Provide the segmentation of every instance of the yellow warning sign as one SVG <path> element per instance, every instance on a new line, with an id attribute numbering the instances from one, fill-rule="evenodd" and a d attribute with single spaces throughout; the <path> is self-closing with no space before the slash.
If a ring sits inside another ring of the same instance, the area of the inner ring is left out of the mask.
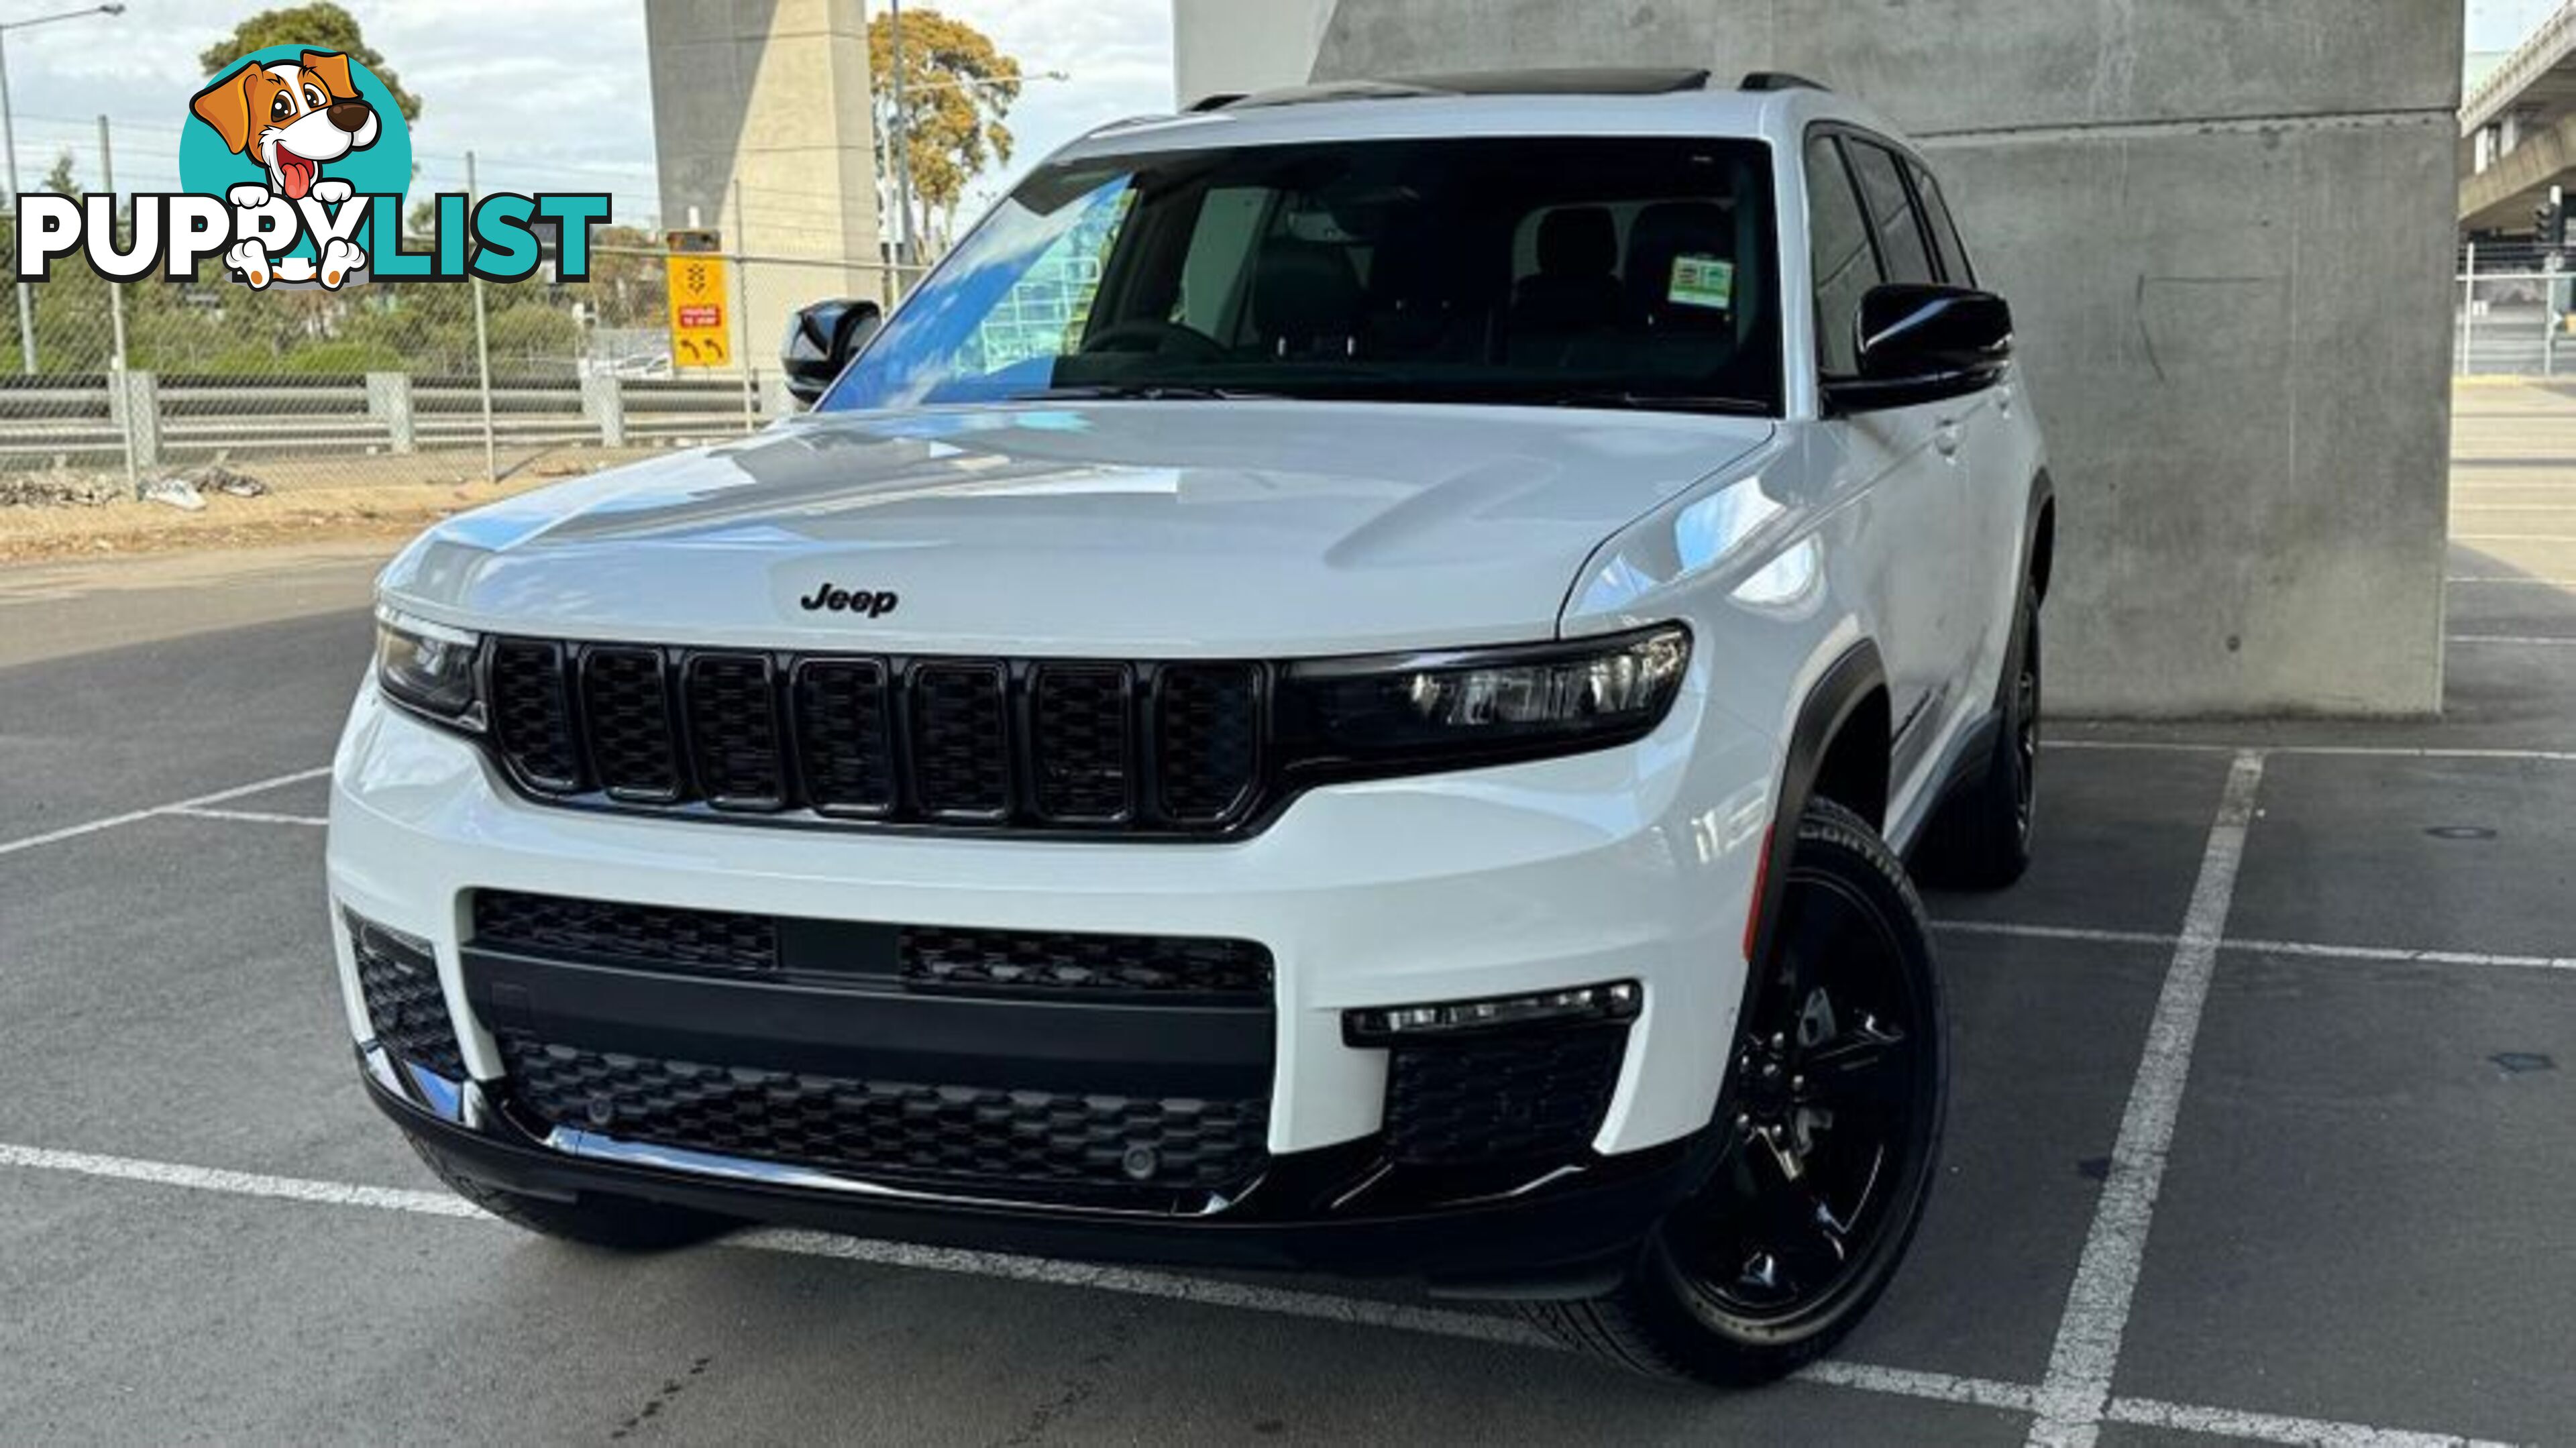
<path id="1" fill-rule="evenodd" d="M 714 230 L 674 231 L 667 233 L 666 284 L 672 363 L 675 368 L 721 368 L 733 365 L 729 350 L 728 299 L 725 259 L 717 252 L 721 242 Z"/>

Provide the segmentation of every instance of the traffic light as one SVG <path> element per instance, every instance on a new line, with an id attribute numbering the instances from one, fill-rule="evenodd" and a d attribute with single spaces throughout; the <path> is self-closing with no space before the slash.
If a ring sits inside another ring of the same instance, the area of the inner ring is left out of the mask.
<path id="1" fill-rule="evenodd" d="M 2568 219 L 2564 203 L 2554 199 L 2534 207 L 2535 237 L 2538 244 L 2545 247 L 2562 248 L 2568 244 Z"/>

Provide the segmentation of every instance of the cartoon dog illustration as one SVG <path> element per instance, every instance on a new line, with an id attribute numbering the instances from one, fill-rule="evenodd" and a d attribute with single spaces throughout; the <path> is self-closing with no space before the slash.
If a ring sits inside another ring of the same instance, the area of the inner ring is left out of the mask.
<path id="1" fill-rule="evenodd" d="M 306 50 L 296 62 L 250 62 L 215 80 L 192 99 L 192 112 L 220 133 L 229 149 L 254 161 L 266 170 L 271 186 L 233 186 L 228 197 L 238 207 L 266 205 L 273 193 L 293 203 L 309 195 L 328 205 L 344 203 L 354 191 L 346 181 L 321 177 L 321 165 L 373 144 L 381 127 L 375 110 L 357 94 L 345 54 Z M 226 249 L 225 260 L 254 287 L 264 287 L 279 268 L 258 238 L 247 238 Z M 367 263 L 364 251 L 349 241 L 334 239 L 322 244 L 318 269 L 324 285 L 330 288 Z M 291 269 L 309 275 L 300 259 L 289 259 Z"/>

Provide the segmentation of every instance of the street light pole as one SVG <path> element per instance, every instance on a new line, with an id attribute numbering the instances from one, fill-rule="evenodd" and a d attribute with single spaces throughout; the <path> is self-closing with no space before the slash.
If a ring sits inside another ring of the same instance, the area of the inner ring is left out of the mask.
<path id="1" fill-rule="evenodd" d="M 14 215 L 20 194 L 20 175 L 14 137 L 13 109 L 9 95 L 5 46 L 6 25 L 0 25 L 0 142 L 4 142 L 8 186 Z M 16 284 L 16 302 L 22 358 L 22 373 L 31 375 L 36 371 L 37 362 L 33 332 L 31 284 L 22 278 Z"/>
<path id="2" fill-rule="evenodd" d="M 126 7 L 121 3 L 107 3 L 74 11 L 62 12 L 18 21 L 0 22 L 0 152 L 5 152 L 7 187 L 13 214 L 20 195 L 20 175 L 14 139 L 14 117 L 9 95 L 4 35 L 10 30 L 94 15 L 120 15 Z M 23 373 L 32 374 L 37 370 L 37 357 L 33 328 L 31 284 L 22 278 L 17 284 L 17 306 Z"/>

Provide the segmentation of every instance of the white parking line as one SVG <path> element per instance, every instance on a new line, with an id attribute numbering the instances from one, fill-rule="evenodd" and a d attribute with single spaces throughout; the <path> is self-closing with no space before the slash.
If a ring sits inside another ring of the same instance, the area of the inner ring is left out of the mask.
<path id="1" fill-rule="evenodd" d="M 2455 575 L 2445 578 L 2446 584 L 2455 585 L 2546 587 L 2557 590 L 2576 590 L 2576 579 L 2523 576 Z"/>
<path id="2" fill-rule="evenodd" d="M 304 782 L 328 774 L 329 766 L 325 765 L 154 807 L 129 812 L 0 843 L 0 856 L 67 840 L 151 818 L 222 803 L 286 785 Z"/>
<path id="3" fill-rule="evenodd" d="M 2249 748 L 2269 755 L 2563 763 L 2576 762 L 2576 751 L 2494 748 L 2269 744 L 2254 745 L 2224 744 L 2190 741 L 2129 740 L 2082 738 L 2044 741 L 2045 748 L 2081 751 L 2214 753 L 2235 754 Z"/>
<path id="4" fill-rule="evenodd" d="M 2221 941 L 2221 952 L 2385 963 L 2576 972 L 2576 957 L 2476 952 L 2449 949 L 2373 946 L 2238 937 Z M 2162 933 L 1959 919 L 1936 919 L 1931 923 L 1938 932 L 2007 938 L 2170 947 L 2178 944 L 2182 937 Z"/>
<path id="5" fill-rule="evenodd" d="M 2576 971 L 2576 957 L 2481 953 L 2454 950 L 2359 946 L 2252 939 L 2231 939 L 2224 943 L 2227 951 L 2283 956 L 2356 960 L 2376 962 L 2537 970 Z"/>
<path id="6" fill-rule="evenodd" d="M 192 807 L 171 807 L 159 812 L 165 815 L 237 822 L 323 827 L 329 824 L 328 818 L 272 812 Z"/>
<path id="7" fill-rule="evenodd" d="M 2092 1448 L 2109 1403 L 2113 1379 L 2199 1028 L 2264 768 L 2264 754 L 2249 750 L 2236 755 L 2206 844 L 2202 864 L 2150 1027 L 2104 1183 L 2041 1388 L 2039 1417 L 2029 1433 L 2031 1444 Z"/>
<path id="8" fill-rule="evenodd" d="M 2088 928 L 1959 919 L 1941 919 L 1933 922 L 1936 929 L 1947 932 L 2001 937 L 2165 947 L 2172 947 L 2179 938 L 2169 933 Z"/>
<path id="9" fill-rule="evenodd" d="M 2031 1386 L 1984 1379 L 1824 1360 L 1798 1372 L 1800 1380 L 1831 1386 L 1922 1399 L 2027 1412 L 2036 1412 L 2037 1390 Z"/>
<path id="10" fill-rule="evenodd" d="M 2113 1421 L 2220 1437 L 2253 1438 L 2278 1443 L 2313 1445 L 2317 1448 L 2507 1448 L 2503 1445 L 2446 1434 L 2376 1428 L 2360 1425 L 2175 1404 L 2152 1399 L 2120 1398 L 2110 1404 L 2107 1416 Z"/>
<path id="11" fill-rule="evenodd" d="M 719 1243 L 724 1247 L 1099 1290 L 1358 1326 L 1378 1327 L 1519 1347 L 1558 1348 L 1554 1340 L 1510 1317 L 1199 1278 L 1177 1274 L 867 1240 L 799 1230 L 765 1229 L 741 1232 Z M 451 1194 L 265 1175 L 43 1147 L 0 1144 L 0 1168 L 12 1167 L 252 1198 L 486 1222 L 496 1219 Z M 2285 1443 L 2355 1448 L 2359 1445 L 2463 1445 L 2473 1440 L 2144 1399 L 2111 1399 L 2103 1408 L 2106 1419 Z M 1799 1379 L 1821 1386 L 2030 1413 L 2043 1404 L 2042 1388 L 1997 1380 L 1827 1360 L 1800 1371 Z"/>
<path id="12" fill-rule="evenodd" d="M 138 1182 L 226 1194 L 460 1218 L 480 1218 L 488 1215 L 452 1194 L 289 1178 L 65 1150 L 0 1143 L 0 1165 Z"/>
<path id="13" fill-rule="evenodd" d="M 2536 636 L 2451 634 L 2446 636 L 2446 642 L 2453 644 L 2540 647 L 2576 647 L 2576 638 L 2561 636 Z"/>

